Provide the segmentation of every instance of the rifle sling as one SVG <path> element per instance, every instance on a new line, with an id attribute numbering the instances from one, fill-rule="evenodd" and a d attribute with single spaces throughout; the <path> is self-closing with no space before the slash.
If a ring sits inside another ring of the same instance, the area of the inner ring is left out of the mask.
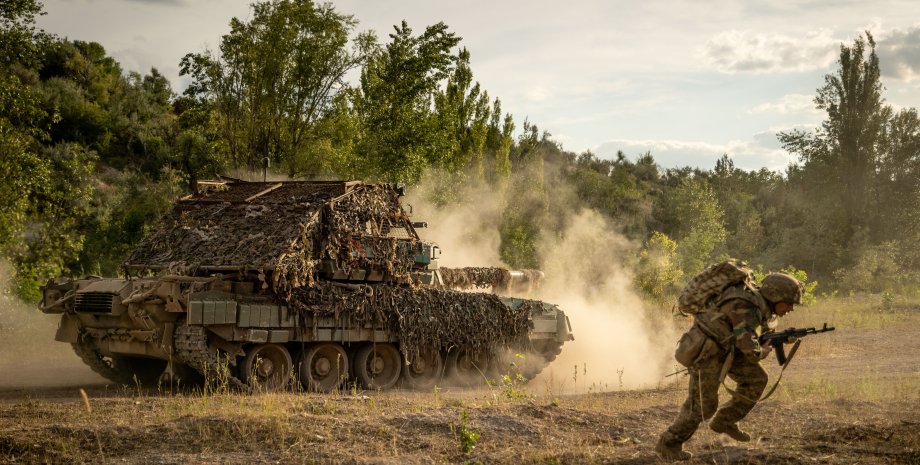
<path id="1" fill-rule="evenodd" d="M 720 381 L 722 385 L 732 396 L 736 396 L 753 403 L 763 401 L 769 398 L 774 392 L 778 386 L 782 378 L 784 371 L 788 367 L 797 351 L 798 348 L 801 343 L 801 339 L 797 339 L 787 357 L 786 363 L 782 366 L 781 371 L 776 381 L 767 393 L 758 400 L 752 400 L 745 396 L 730 388 L 725 384 L 724 380 L 729 370 L 734 357 L 734 351 L 731 351 L 724 364 L 720 376 Z"/>

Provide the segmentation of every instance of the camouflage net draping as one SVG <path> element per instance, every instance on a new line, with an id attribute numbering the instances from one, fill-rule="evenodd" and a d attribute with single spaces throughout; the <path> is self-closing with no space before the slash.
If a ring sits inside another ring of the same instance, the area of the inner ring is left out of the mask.
<path id="1" fill-rule="evenodd" d="M 515 307 L 504 304 L 496 295 L 425 288 L 412 281 L 416 255 L 425 248 L 412 229 L 395 191 L 387 185 L 358 185 L 349 190 L 345 183 L 236 183 L 180 202 L 138 246 L 125 264 L 192 276 L 203 268 L 257 272 L 264 291 L 271 285 L 272 291 L 298 313 L 304 323 L 312 317 L 331 317 L 344 329 L 369 324 L 395 334 L 409 359 L 416 357 L 420 349 L 430 347 L 461 347 L 474 353 L 495 354 L 498 348 L 528 350 L 531 311 L 539 311 L 540 302 L 526 301 Z M 513 281 L 509 271 L 501 268 L 443 269 L 447 287 L 459 289 L 492 287 L 496 291 L 507 290 Z M 378 285 L 344 285 L 319 278 L 320 273 L 339 273 L 343 279 L 364 271 L 386 274 Z"/>
<path id="2" fill-rule="evenodd" d="M 531 312 L 542 308 L 540 302 L 528 300 L 516 308 L 504 304 L 496 295 L 424 288 L 409 288 L 398 286 L 363 286 L 343 287 L 328 283 L 319 283 L 316 287 L 295 289 L 289 303 L 303 315 L 308 314 L 317 317 L 332 317 L 345 328 L 368 324 L 382 328 L 397 336 L 403 349 L 411 359 L 418 355 L 419 349 L 429 347 L 462 347 L 470 352 L 494 355 L 499 347 L 523 351 L 529 349 L 528 333 L 532 326 L 530 318 Z"/>
<path id="3" fill-rule="evenodd" d="M 304 243 L 314 236 L 317 241 L 317 250 L 321 258 L 316 260 L 306 260 L 303 254 L 284 255 L 278 259 L 274 275 L 275 292 L 290 300 L 292 291 L 303 286 L 312 287 L 316 282 L 316 267 L 323 257 L 332 260 L 333 267 L 347 277 L 356 271 L 375 269 L 385 271 L 390 281 L 404 281 L 411 284 L 410 273 L 415 263 L 415 255 L 421 251 L 422 246 L 417 237 L 411 236 L 407 227 L 409 220 L 402 211 L 395 193 L 381 186 L 363 186 L 350 194 L 324 205 L 322 213 L 324 221 L 315 228 L 305 229 Z M 311 247 L 302 250 L 314 251 Z"/>
<path id="4" fill-rule="evenodd" d="M 440 271 L 446 287 L 460 290 L 476 288 L 485 288 L 490 287 L 503 289 L 509 287 L 511 280 L 511 274 L 509 270 L 503 268 L 483 267 L 447 268 L 441 267 Z"/>
<path id="5" fill-rule="evenodd" d="M 515 279 L 510 270 L 504 268 L 490 267 L 477 267 L 451 268 L 441 267 L 440 271 L 445 287 L 458 290 L 481 289 L 491 287 L 494 292 L 501 293 L 508 293 L 512 288 L 527 293 L 539 287 L 543 275 L 540 271 L 527 269 L 516 271 L 520 277 Z"/>
<path id="6" fill-rule="evenodd" d="M 299 255 L 307 259 L 313 258 L 312 242 L 322 206 L 342 190 L 339 185 L 286 184 L 248 202 L 239 202 L 238 197 L 258 195 L 255 189 L 266 189 L 266 183 L 244 184 L 215 193 L 201 194 L 194 198 L 176 203 L 174 207 L 138 245 L 126 261 L 127 266 L 140 267 L 193 276 L 199 267 L 220 267 L 228 270 L 233 268 L 255 270 L 270 269 L 284 258 Z"/>
<path id="7" fill-rule="evenodd" d="M 239 183 L 204 192 L 179 202 L 138 245 L 125 263 L 131 267 L 140 267 L 180 275 L 196 275 L 201 268 L 258 272 L 263 282 L 271 273 L 271 284 L 278 295 L 287 299 L 294 288 L 313 286 L 317 280 L 318 268 L 323 260 L 331 261 L 331 267 L 348 275 L 357 270 L 376 269 L 386 271 L 388 280 L 407 282 L 421 245 L 414 233 L 393 189 L 385 185 L 358 185 L 346 193 L 345 183 Z"/>

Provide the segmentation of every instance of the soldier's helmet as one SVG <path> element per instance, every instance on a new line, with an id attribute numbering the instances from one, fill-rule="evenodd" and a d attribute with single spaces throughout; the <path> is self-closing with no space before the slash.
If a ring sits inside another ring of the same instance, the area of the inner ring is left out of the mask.
<path id="1" fill-rule="evenodd" d="M 764 278 L 760 287 L 760 294 L 767 300 L 774 304 L 782 302 L 793 304 L 800 304 L 803 291 L 803 286 L 797 279 L 785 273 L 771 273 Z"/>

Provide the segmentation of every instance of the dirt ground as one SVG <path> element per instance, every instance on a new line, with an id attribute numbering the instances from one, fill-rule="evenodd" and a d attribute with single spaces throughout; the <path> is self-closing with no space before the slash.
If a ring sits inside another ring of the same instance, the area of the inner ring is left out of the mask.
<path id="1" fill-rule="evenodd" d="M 353 464 L 505 463 L 562 464 L 609 463 L 648 464 L 663 463 L 652 451 L 658 434 L 672 421 L 685 394 L 686 378 L 669 377 L 654 389 L 573 394 L 559 393 L 534 385 L 477 389 L 445 388 L 431 392 L 375 392 L 345 391 L 325 395 L 284 393 L 242 395 L 112 386 L 82 367 L 74 366 L 64 351 L 56 361 L 26 367 L 7 351 L 0 360 L 0 463 L 330 463 Z M 758 405 L 742 425 L 756 439 L 740 444 L 703 426 L 686 447 L 695 455 L 692 463 L 920 464 L 920 307 L 907 306 L 867 316 L 826 307 L 810 315 L 795 315 L 785 324 L 832 322 L 838 331 L 806 338 L 775 395 Z M 24 381 L 29 370 L 47 373 L 46 379 L 59 381 L 38 388 Z M 774 360 L 763 361 L 773 380 L 778 373 Z"/>

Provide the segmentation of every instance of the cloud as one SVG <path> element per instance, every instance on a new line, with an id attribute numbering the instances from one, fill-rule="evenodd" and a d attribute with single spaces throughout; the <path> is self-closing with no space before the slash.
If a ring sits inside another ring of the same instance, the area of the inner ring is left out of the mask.
<path id="1" fill-rule="evenodd" d="M 880 66 L 883 76 L 900 80 L 909 81 L 920 78 L 920 26 L 914 26 L 907 29 L 895 29 L 887 33 L 877 41 L 877 53 L 879 57 Z"/>
<path id="2" fill-rule="evenodd" d="M 747 114 L 755 114 L 772 113 L 784 115 L 789 114 L 819 114 L 820 112 L 815 107 L 814 100 L 814 96 L 801 94 L 789 94 L 782 97 L 777 101 L 762 103 L 748 110 Z"/>
<path id="3" fill-rule="evenodd" d="M 611 159 L 615 158 L 618 150 L 623 151 L 628 157 L 633 159 L 649 151 L 658 164 L 665 168 L 696 167 L 703 169 L 712 169 L 723 154 L 727 154 L 734 162 L 736 167 L 747 170 L 757 170 L 764 168 L 774 171 L 782 171 L 795 160 L 795 156 L 783 150 L 776 136 L 776 131 L 770 130 L 753 135 L 751 139 L 745 141 L 735 140 L 722 144 L 693 141 L 661 140 L 613 140 L 605 142 L 593 150 L 598 157 Z"/>
<path id="4" fill-rule="evenodd" d="M 540 85 L 533 85 L 525 88 L 524 93 L 524 99 L 528 102 L 537 103 L 546 101 L 549 97 L 549 93 L 545 87 Z"/>
<path id="5" fill-rule="evenodd" d="M 833 63 L 838 54 L 840 41 L 831 37 L 830 30 L 820 29 L 799 38 L 778 34 L 752 33 L 748 31 L 730 30 L 716 35 L 697 51 L 698 56 L 703 62 L 713 66 L 720 72 L 729 74 L 742 73 L 760 74 L 782 72 L 797 72 L 823 68 Z"/>

